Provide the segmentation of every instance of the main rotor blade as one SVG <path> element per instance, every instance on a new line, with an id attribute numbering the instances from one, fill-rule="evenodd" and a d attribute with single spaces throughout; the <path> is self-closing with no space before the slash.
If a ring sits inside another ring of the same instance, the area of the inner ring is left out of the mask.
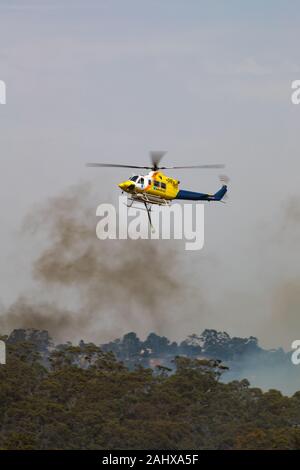
<path id="1" fill-rule="evenodd" d="M 152 167 L 146 166 L 128 165 L 118 164 L 100 163 L 87 163 L 86 166 L 89 167 L 103 167 L 122 168 L 127 168 L 148 169 L 152 169 Z"/>
<path id="2" fill-rule="evenodd" d="M 203 164 L 205 165 L 200 165 L 184 166 L 180 166 L 164 167 L 160 167 L 160 169 L 200 169 L 218 169 L 223 168 L 226 166 L 223 164 L 206 164 L 208 165 Z"/>
<path id="3" fill-rule="evenodd" d="M 158 165 L 161 160 L 167 152 L 165 151 L 150 151 L 150 158 L 152 162 L 154 171 L 155 170 L 158 169 Z"/>
<path id="4" fill-rule="evenodd" d="M 161 159 L 166 152 L 151 152 L 151 157 L 154 153 L 156 160 L 152 158 L 153 163 L 153 167 L 149 166 L 128 165 L 122 164 L 98 163 L 87 163 L 86 166 L 89 167 L 93 167 L 116 168 L 123 168 L 142 169 L 157 170 L 162 169 L 160 170 L 173 169 L 218 169 L 226 167 L 222 164 L 210 164 L 198 165 L 184 166 L 158 167 L 157 164 Z"/>

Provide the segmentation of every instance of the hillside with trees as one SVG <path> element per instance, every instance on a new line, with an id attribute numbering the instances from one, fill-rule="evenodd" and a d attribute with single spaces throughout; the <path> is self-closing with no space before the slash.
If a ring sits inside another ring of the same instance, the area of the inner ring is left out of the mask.
<path id="1" fill-rule="evenodd" d="M 104 351 L 95 344 L 82 343 L 76 347 L 69 343 L 59 348 L 52 348 L 46 362 L 40 345 L 36 341 L 7 341 L 7 365 L 0 365 L 0 449 L 221 449 L 296 449 L 300 447 L 300 391 L 288 398 L 276 390 L 264 391 L 251 387 L 247 379 L 225 383 L 220 379 L 227 369 L 221 361 L 213 359 L 201 359 L 179 356 L 174 357 L 174 370 L 159 364 L 151 369 L 139 365 L 130 369 L 117 359 L 113 353 Z"/>

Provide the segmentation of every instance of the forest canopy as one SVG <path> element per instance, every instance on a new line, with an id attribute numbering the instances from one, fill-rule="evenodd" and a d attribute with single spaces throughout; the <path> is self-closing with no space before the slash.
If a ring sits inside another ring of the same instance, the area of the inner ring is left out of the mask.
<path id="1" fill-rule="evenodd" d="M 93 344 L 74 346 L 69 344 L 60 350 L 54 350 L 50 355 L 48 368 L 42 364 L 38 350 L 32 342 L 20 342 L 7 345 L 7 365 L 0 365 L 0 449 L 7 449 L 225 449 L 296 449 L 300 447 L 300 391 L 288 398 L 275 389 L 264 393 L 258 388 L 251 388 L 247 380 L 235 381 L 226 384 L 219 380 L 225 368 L 221 361 L 175 357 L 175 372 L 160 365 L 153 370 L 141 367 L 129 371 L 112 353 L 104 352 Z"/>

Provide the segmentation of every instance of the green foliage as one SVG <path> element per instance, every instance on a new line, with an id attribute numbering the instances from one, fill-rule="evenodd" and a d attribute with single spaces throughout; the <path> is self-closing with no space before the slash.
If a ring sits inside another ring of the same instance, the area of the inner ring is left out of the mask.
<path id="1" fill-rule="evenodd" d="M 289 399 L 274 389 L 264 393 L 259 388 L 251 388 L 247 380 L 223 383 L 218 380 L 225 368 L 220 361 L 192 359 L 176 357 L 176 373 L 171 373 L 170 369 L 160 366 L 154 371 L 140 367 L 131 371 L 118 362 L 111 353 L 105 353 L 93 344 L 76 347 L 69 344 L 50 354 L 50 367 L 46 369 L 40 363 L 39 354 L 31 343 L 20 343 L 8 346 L 7 364 L 0 367 L 0 449 L 256 449 L 297 449 L 300 445 L 300 392 Z"/>

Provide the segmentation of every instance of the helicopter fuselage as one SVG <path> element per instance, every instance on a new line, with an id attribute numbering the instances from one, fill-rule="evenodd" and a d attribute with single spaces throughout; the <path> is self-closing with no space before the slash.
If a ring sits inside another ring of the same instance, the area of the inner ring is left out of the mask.
<path id="1" fill-rule="evenodd" d="M 144 175 L 136 175 L 118 185 L 122 191 L 132 194 L 136 194 L 143 193 L 157 197 L 166 200 L 171 200 L 175 199 L 179 192 L 179 181 L 170 177 L 169 177 L 160 171 L 153 171 L 148 174 Z"/>
<path id="2" fill-rule="evenodd" d="M 177 199 L 193 201 L 221 201 L 226 193 L 227 191 L 227 185 L 223 185 L 221 189 L 214 194 L 202 193 L 184 190 L 179 190 L 180 181 L 167 176 L 161 171 L 153 171 L 146 175 L 136 175 L 118 185 L 122 191 L 128 192 L 132 199 L 147 201 L 147 195 L 151 199 L 147 202 L 157 204 L 173 201 L 172 200 Z"/>

